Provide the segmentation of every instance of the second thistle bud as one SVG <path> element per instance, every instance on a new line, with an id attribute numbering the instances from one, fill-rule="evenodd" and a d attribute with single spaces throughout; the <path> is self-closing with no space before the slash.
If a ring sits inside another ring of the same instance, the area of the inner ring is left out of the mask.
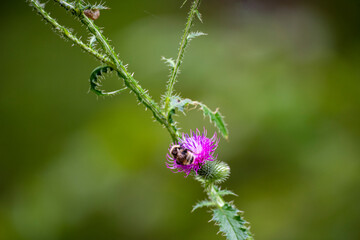
<path id="1" fill-rule="evenodd" d="M 229 177 L 230 173 L 230 168 L 227 163 L 220 161 L 216 160 L 214 161 L 209 161 L 204 164 L 198 171 L 196 177 L 196 179 L 202 182 L 207 183 L 219 183 L 223 182 Z"/>

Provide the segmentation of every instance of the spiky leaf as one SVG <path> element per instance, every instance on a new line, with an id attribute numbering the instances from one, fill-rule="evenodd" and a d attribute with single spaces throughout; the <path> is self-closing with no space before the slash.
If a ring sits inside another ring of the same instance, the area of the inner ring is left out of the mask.
<path id="1" fill-rule="evenodd" d="M 184 112 L 185 107 L 189 104 L 192 103 L 192 100 L 188 99 L 183 99 L 177 96 L 173 96 L 170 100 L 170 105 L 168 115 L 168 119 L 170 123 L 173 123 L 173 119 L 172 118 L 175 113 L 176 113 L 176 109 L 177 110 L 181 112 Z"/>
<path id="2" fill-rule="evenodd" d="M 202 16 L 200 12 L 199 12 L 196 8 L 195 13 L 197 17 L 202 24 L 203 20 L 202 22 Z"/>
<path id="3" fill-rule="evenodd" d="M 220 232 L 224 233 L 228 240 L 252 240 L 253 238 L 247 226 L 246 227 L 247 222 L 240 216 L 241 212 L 233 206 L 227 203 L 222 207 L 213 209 L 213 217 L 211 220 L 216 222 L 216 223 L 220 228 Z"/>
<path id="4" fill-rule="evenodd" d="M 205 117 L 208 116 L 211 122 L 217 127 L 219 131 L 226 140 L 228 137 L 228 131 L 225 123 L 224 118 L 218 110 L 213 111 L 203 103 L 195 101 L 193 101 L 190 99 L 183 99 L 178 96 L 173 96 L 170 100 L 170 104 L 168 116 L 168 119 L 172 121 L 172 117 L 176 110 L 178 110 L 182 112 L 184 112 L 184 110 L 188 105 L 192 105 L 196 107 L 199 106 L 201 110 L 202 110 Z"/>
<path id="5" fill-rule="evenodd" d="M 185 107 L 189 104 L 193 102 L 192 101 L 191 99 L 183 99 L 177 96 L 170 98 L 170 109 L 176 109 L 182 112 L 184 112 Z"/>
<path id="6" fill-rule="evenodd" d="M 235 194 L 235 193 L 231 191 L 226 189 L 222 190 L 220 189 L 218 192 L 219 195 L 221 196 L 232 195 L 237 196 L 237 194 Z"/>
<path id="7" fill-rule="evenodd" d="M 106 10 L 110 9 L 110 8 L 100 3 L 101 4 L 90 5 L 90 9 Z"/>
<path id="8" fill-rule="evenodd" d="M 187 39 L 189 41 L 197 37 L 207 35 L 206 33 L 200 32 L 192 32 L 188 34 Z"/>
<path id="9" fill-rule="evenodd" d="M 225 123 L 224 118 L 218 110 L 217 108 L 215 111 L 213 111 L 204 104 L 202 103 L 198 103 L 200 106 L 203 112 L 204 116 L 208 116 L 210 118 L 210 122 L 212 122 L 218 129 L 224 138 L 227 139 L 228 137 L 228 131 Z"/>
<path id="10" fill-rule="evenodd" d="M 226 189 L 222 189 L 218 186 L 214 185 L 214 187 L 217 193 L 221 196 L 232 195 L 237 196 L 237 194 L 236 194 L 231 191 Z"/>
<path id="11" fill-rule="evenodd" d="M 162 60 L 166 62 L 165 63 L 171 68 L 171 72 L 175 67 L 175 63 L 173 59 L 172 58 L 168 58 L 162 57 Z"/>
<path id="12" fill-rule="evenodd" d="M 92 34 L 89 39 L 89 45 L 92 49 L 95 45 L 96 41 L 97 40 L 95 35 Z"/>
<path id="13" fill-rule="evenodd" d="M 206 207 L 212 207 L 216 205 L 212 202 L 208 200 L 204 200 L 199 202 L 193 207 L 192 212 L 199 208 Z"/>

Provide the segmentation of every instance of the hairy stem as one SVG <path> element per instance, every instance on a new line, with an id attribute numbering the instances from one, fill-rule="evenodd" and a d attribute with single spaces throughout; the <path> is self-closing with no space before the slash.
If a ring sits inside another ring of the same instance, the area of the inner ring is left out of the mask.
<path id="1" fill-rule="evenodd" d="M 75 44 L 77 45 L 85 51 L 92 55 L 99 60 L 104 63 L 109 63 L 110 59 L 87 45 L 74 35 L 67 29 L 61 25 L 53 18 L 47 13 L 38 1 L 30 0 L 31 4 L 42 17 L 49 23 L 54 27 L 54 29 L 67 39 L 71 41 Z"/>
<path id="2" fill-rule="evenodd" d="M 166 127 L 173 141 L 177 141 L 180 135 L 179 134 L 175 127 L 170 124 L 161 110 L 159 106 L 150 96 L 138 83 L 133 77 L 133 75 L 128 72 L 126 68 L 118 58 L 115 52 L 97 26 L 88 18 L 83 14 L 82 10 L 65 1 L 57 0 L 53 0 L 79 18 L 80 20 L 96 38 L 98 42 L 107 56 L 105 56 L 90 47 L 74 36 L 71 32 L 61 25 L 46 12 L 41 4 L 36 0 L 30 0 L 31 5 L 35 8 L 35 10 L 61 34 L 75 44 L 94 56 L 102 62 L 110 66 L 117 71 L 119 76 L 123 79 L 126 86 L 135 93 L 140 103 L 144 103 L 145 107 L 151 110 L 156 120 Z M 81 6 L 78 2 L 77 5 Z"/>
<path id="3" fill-rule="evenodd" d="M 99 44 L 112 61 L 122 70 L 125 69 L 125 68 L 122 63 L 117 56 L 114 49 L 110 45 L 108 41 L 105 37 L 101 32 L 99 28 L 94 24 L 94 22 L 84 15 L 80 8 L 83 7 L 78 1 L 75 6 L 67 2 L 60 0 L 53 0 L 69 11 L 74 15 L 78 17 L 80 20 L 96 38 Z M 126 76 L 125 71 L 121 71 L 121 75 L 122 75 Z"/>
<path id="4" fill-rule="evenodd" d="M 225 202 L 221 196 L 218 193 L 216 189 L 214 184 L 212 183 L 206 186 L 205 187 L 205 191 L 208 195 L 210 200 L 219 208 L 223 207 L 225 203 Z"/>
<path id="5" fill-rule="evenodd" d="M 169 110 L 170 99 L 173 93 L 174 86 L 177 78 L 184 54 L 185 50 L 188 40 L 187 38 L 190 32 L 191 27 L 198 8 L 200 4 L 200 0 L 195 0 L 192 5 L 188 16 L 186 26 L 180 43 L 179 50 L 175 63 L 175 66 L 172 71 L 171 74 L 169 81 L 167 85 L 167 89 L 165 95 L 165 104 L 164 108 L 165 114 L 167 114 Z"/>

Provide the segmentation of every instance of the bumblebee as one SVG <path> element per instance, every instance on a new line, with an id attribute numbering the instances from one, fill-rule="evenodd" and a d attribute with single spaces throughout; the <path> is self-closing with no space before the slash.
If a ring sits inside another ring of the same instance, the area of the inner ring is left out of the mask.
<path id="1" fill-rule="evenodd" d="M 175 145 L 170 149 L 170 153 L 174 158 L 177 164 L 182 165 L 188 165 L 192 164 L 195 158 L 194 154 L 188 149 L 186 149 L 179 145 Z"/>

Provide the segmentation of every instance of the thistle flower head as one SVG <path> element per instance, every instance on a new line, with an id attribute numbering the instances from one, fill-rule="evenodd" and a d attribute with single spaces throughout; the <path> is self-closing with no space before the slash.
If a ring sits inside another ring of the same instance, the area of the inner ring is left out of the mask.
<path id="1" fill-rule="evenodd" d="M 197 174 L 202 165 L 207 161 L 214 161 L 217 157 L 213 155 L 218 145 L 219 140 L 215 132 L 212 138 L 208 138 L 206 130 L 201 134 L 197 128 L 196 132 L 191 131 L 190 136 L 184 133 L 178 143 L 175 143 L 170 146 L 169 151 L 170 153 L 167 154 L 168 163 L 166 163 L 167 167 L 171 169 L 175 170 L 175 172 L 182 172 L 187 173 L 185 177 L 189 175 L 192 170 Z"/>

